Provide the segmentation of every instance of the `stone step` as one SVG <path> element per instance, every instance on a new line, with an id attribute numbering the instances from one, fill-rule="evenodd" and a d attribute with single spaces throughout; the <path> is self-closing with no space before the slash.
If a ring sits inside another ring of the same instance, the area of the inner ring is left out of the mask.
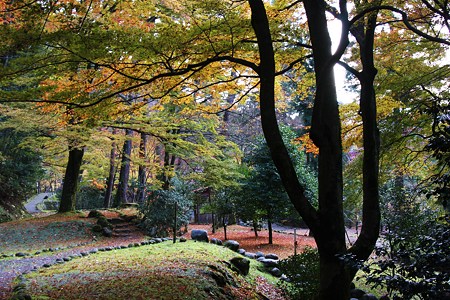
<path id="1" fill-rule="evenodd" d="M 114 228 L 113 231 L 115 233 L 130 233 L 134 231 L 137 231 L 130 228 Z"/>
<path id="2" fill-rule="evenodd" d="M 125 223 L 127 223 L 126 221 L 120 218 L 110 218 L 112 219 L 108 219 L 108 222 L 112 224 L 113 225 L 117 225 Z"/>

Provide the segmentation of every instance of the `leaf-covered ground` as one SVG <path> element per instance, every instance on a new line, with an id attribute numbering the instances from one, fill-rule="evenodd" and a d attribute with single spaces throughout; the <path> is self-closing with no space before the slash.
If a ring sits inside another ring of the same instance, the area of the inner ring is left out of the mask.
<path id="1" fill-rule="evenodd" d="M 95 236 L 91 230 L 96 219 L 88 219 L 85 214 L 62 215 L 58 214 L 0 224 L 0 299 L 7 299 L 11 295 L 14 278 L 23 273 L 28 273 L 27 287 L 34 295 L 33 299 L 122 299 L 116 295 L 124 295 L 123 299 L 175 299 L 260 299 L 283 299 L 280 293 L 272 283 L 277 280 L 266 273 L 261 273 L 259 263 L 253 261 L 251 274 L 247 277 L 237 276 L 225 262 L 237 254 L 219 246 L 191 242 L 173 244 L 169 241 L 161 244 L 129 248 L 97 253 L 84 257 L 75 257 L 83 252 L 110 246 L 126 246 L 149 239 L 138 231 L 128 237 L 118 238 L 107 238 Z M 293 236 L 276 233 L 274 237 L 274 245 L 268 245 L 266 231 L 261 231 L 257 239 L 249 228 L 240 226 L 228 226 L 228 238 L 238 240 L 246 251 L 272 253 L 285 257 L 293 253 Z M 55 260 L 61 260 L 68 257 L 74 257 L 71 261 L 61 264 L 55 264 Z M 304 243 L 310 244 L 312 238 L 299 239 L 300 247 Z M 223 239 L 223 231 L 219 230 L 216 234 L 209 236 Z M 105 211 L 108 217 L 117 217 L 119 213 Z M 210 226 L 198 225 L 189 227 L 210 229 Z M 43 267 L 46 264 L 54 264 L 49 268 Z M 24 252 L 24 257 L 18 256 Z"/>
<path id="2" fill-rule="evenodd" d="M 27 276 L 27 285 L 26 289 L 33 299 L 268 299 L 282 299 L 282 295 L 273 289 L 269 289 L 268 294 L 264 295 L 267 282 L 266 276 L 271 280 L 276 279 L 259 271 L 260 263 L 252 260 L 250 274 L 246 277 L 239 275 L 229 267 L 227 261 L 238 254 L 222 247 L 209 244 L 190 241 L 184 243 L 177 243 L 165 242 L 158 244 L 101 252 L 48 268 L 42 268 L 38 271 Z M 256 288 L 260 284 L 260 289 Z"/>
<path id="3" fill-rule="evenodd" d="M 255 236 L 254 231 L 249 227 L 236 225 L 227 226 L 227 239 L 231 240 L 235 240 L 240 243 L 240 247 L 249 252 L 256 252 L 260 251 L 266 254 L 269 253 L 275 253 L 281 258 L 286 258 L 289 256 L 294 254 L 294 235 L 290 233 L 273 232 L 273 244 L 269 244 L 268 231 L 264 229 L 258 232 L 258 237 Z M 208 231 L 208 236 L 211 238 L 215 237 L 224 241 L 224 232 L 223 228 L 219 228 L 213 235 L 211 225 L 195 225 L 189 225 L 189 229 L 185 236 L 186 238 L 190 238 L 190 232 L 194 229 L 203 229 Z M 297 235 L 296 239 L 297 241 L 297 251 L 301 252 L 303 248 L 307 246 L 316 247 L 316 245 L 313 237 L 306 236 L 302 233 Z"/>

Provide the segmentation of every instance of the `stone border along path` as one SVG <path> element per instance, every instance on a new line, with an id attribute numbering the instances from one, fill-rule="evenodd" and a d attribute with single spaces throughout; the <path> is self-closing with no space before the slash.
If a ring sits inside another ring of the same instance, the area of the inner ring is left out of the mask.
<path id="1" fill-rule="evenodd" d="M 19 282 L 12 289 L 12 293 L 9 289 L 5 289 L 3 295 L 0 284 L 0 300 L 7 296 L 8 294 L 12 294 L 12 299 L 32 299 L 26 293 L 26 285 L 27 279 L 23 276 L 29 273 L 38 271 L 41 268 L 46 268 L 56 264 L 62 264 L 73 259 L 85 257 L 100 252 L 117 250 L 154 244 L 173 240 L 170 238 L 153 238 L 147 241 L 129 243 L 128 245 L 108 246 L 99 248 L 95 247 L 88 248 L 83 251 L 78 251 L 81 249 L 75 249 L 71 251 L 62 252 L 55 255 L 46 257 L 24 256 L 19 256 L 21 259 L 11 260 L 6 260 L 0 261 L 0 282 L 3 284 L 8 284 L 10 289 L 10 283 L 17 279 Z M 85 245 L 88 243 L 79 244 L 80 247 Z M 61 250 L 64 248 L 58 248 Z"/>
<path id="2" fill-rule="evenodd" d="M 12 260 L 0 260 L 0 278 L 2 283 L 5 278 L 10 283 L 18 279 L 18 283 L 13 287 L 11 292 L 6 291 L 4 295 L 11 294 L 11 299 L 32 299 L 26 292 L 26 287 L 27 279 L 23 276 L 29 273 L 38 271 L 41 268 L 47 268 L 57 264 L 62 264 L 77 258 L 82 258 L 100 252 L 110 251 L 155 244 L 167 241 L 173 241 L 172 238 L 167 237 L 165 238 L 152 238 L 146 241 L 131 243 L 127 245 L 109 246 L 98 248 L 94 247 L 80 251 L 73 248 L 87 245 L 88 243 L 83 243 L 72 247 L 49 249 L 35 252 L 35 256 L 45 252 L 52 252 L 72 248 L 75 250 L 59 253 L 56 255 L 45 257 L 37 257 L 23 253 L 17 253 L 15 257 L 20 257 L 20 259 Z M 243 249 L 239 247 L 239 242 L 232 240 L 228 240 L 224 243 L 218 239 L 212 239 L 210 243 L 219 246 L 224 246 L 248 259 L 255 259 L 263 264 L 268 272 L 276 277 L 280 277 L 281 280 L 285 279 L 277 267 L 278 263 L 278 256 L 275 254 L 267 254 L 265 255 L 261 252 L 253 253 L 247 252 Z M 185 242 L 186 238 L 177 238 L 178 242 Z M 11 268 L 10 272 L 5 271 L 4 265 Z M 2 296 L 1 285 L 0 286 L 0 300 Z M 228 246 L 229 243 L 235 246 Z M 4 276 L 5 273 L 10 276 Z M 15 265 L 8 264 L 8 262 Z"/>

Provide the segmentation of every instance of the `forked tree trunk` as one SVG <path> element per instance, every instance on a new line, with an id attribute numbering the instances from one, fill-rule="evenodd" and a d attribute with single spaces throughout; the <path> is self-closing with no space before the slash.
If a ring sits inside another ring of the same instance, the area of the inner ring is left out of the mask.
<path id="1" fill-rule="evenodd" d="M 76 200 L 76 195 L 78 190 L 80 170 L 84 153 L 84 148 L 69 148 L 69 156 L 64 178 L 60 205 L 59 208 L 59 212 L 61 213 L 73 211 L 75 210 Z"/>
<path id="2" fill-rule="evenodd" d="M 313 232 L 317 243 L 320 256 L 320 299 L 348 299 L 351 279 L 349 272 L 335 256 L 346 252 L 342 197 L 342 152 L 339 115 L 335 85 L 332 66 L 331 42 L 327 29 L 324 1 L 310 0 L 303 1 L 307 14 L 315 66 L 317 90 L 314 103 L 311 137 L 319 149 L 319 211 L 315 210 L 305 197 L 304 189 L 300 184 L 291 160 L 282 139 L 277 123 L 274 104 L 275 100 L 274 90 L 275 68 L 274 54 L 269 26 L 263 2 L 259 0 L 249 0 L 252 13 L 252 25 L 257 38 L 260 56 L 260 65 L 258 71 L 260 78 L 260 98 L 262 127 L 273 159 L 289 197 L 294 206 Z"/>

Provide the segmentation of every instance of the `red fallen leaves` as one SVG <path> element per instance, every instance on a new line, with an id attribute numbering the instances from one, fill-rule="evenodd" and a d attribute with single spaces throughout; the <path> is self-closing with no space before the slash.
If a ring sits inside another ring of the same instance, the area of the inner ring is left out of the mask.
<path id="1" fill-rule="evenodd" d="M 258 232 L 258 237 L 255 237 L 255 235 L 251 228 L 237 225 L 227 226 L 227 240 L 235 240 L 240 243 L 240 247 L 249 252 L 256 252 L 260 251 L 264 253 L 275 253 L 282 259 L 294 254 L 294 234 L 273 232 L 273 244 L 268 244 L 268 230 L 263 230 Z M 184 234 L 186 238 L 190 238 L 190 231 L 193 229 L 202 229 L 207 230 L 210 238 L 216 238 L 224 240 L 224 235 L 223 228 L 219 228 L 213 235 L 211 225 L 206 225 L 190 224 L 188 233 Z M 313 237 L 310 237 L 301 235 L 297 235 L 297 252 L 301 252 L 306 246 L 317 247 Z"/>

